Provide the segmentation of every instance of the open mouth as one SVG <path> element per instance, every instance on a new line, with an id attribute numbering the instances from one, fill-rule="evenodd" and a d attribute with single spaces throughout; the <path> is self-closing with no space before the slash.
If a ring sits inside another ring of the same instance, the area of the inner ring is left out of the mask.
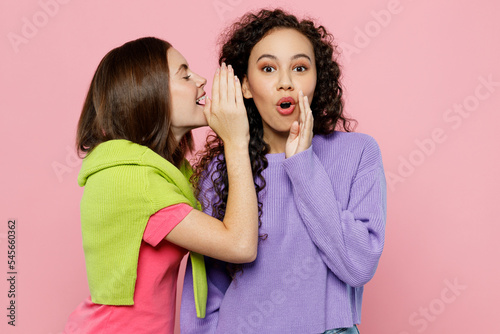
<path id="1" fill-rule="evenodd" d="M 295 108 L 295 100 L 291 97 L 282 97 L 278 102 L 276 107 L 278 112 L 283 115 L 288 115 L 292 114 Z"/>
<path id="2" fill-rule="evenodd" d="M 204 95 L 200 97 L 196 100 L 196 104 L 202 106 L 204 106 L 205 105 L 206 95 Z"/>

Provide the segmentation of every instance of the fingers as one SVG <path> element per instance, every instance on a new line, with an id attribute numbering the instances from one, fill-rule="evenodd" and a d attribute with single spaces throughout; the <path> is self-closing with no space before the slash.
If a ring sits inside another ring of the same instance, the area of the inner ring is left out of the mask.
<path id="1" fill-rule="evenodd" d="M 288 158 L 296 154 L 306 150 L 310 147 L 312 143 L 314 122 L 309 102 L 308 97 L 304 95 L 302 91 L 299 91 L 299 95 L 298 99 L 300 111 L 299 112 L 299 120 L 293 122 L 290 129 L 285 148 L 285 157 Z"/>
<path id="2" fill-rule="evenodd" d="M 299 112 L 299 116 L 300 124 L 299 122 L 300 128 L 300 132 L 299 134 L 301 138 L 303 138 L 308 135 L 307 134 L 306 129 L 306 124 L 307 116 L 306 118 L 307 112 L 307 105 L 306 103 L 307 95 L 306 98 L 301 90 L 299 93 L 299 108 L 300 108 Z"/>
<path id="3" fill-rule="evenodd" d="M 227 70 L 227 89 L 228 87 L 227 94 L 227 101 L 231 104 L 235 103 L 235 82 L 234 71 L 231 65 L 228 65 Z"/>
<path id="4" fill-rule="evenodd" d="M 205 105 L 203 111 L 204 114 L 207 121 L 207 124 L 210 124 L 211 116 L 211 101 L 207 96 L 205 100 Z"/>
<path id="5" fill-rule="evenodd" d="M 228 87 L 228 72 L 227 67 L 225 63 L 222 63 L 220 70 L 219 93 L 220 101 L 226 102 L 228 99 L 227 93 Z"/>
<path id="6" fill-rule="evenodd" d="M 299 123 L 296 121 L 294 121 L 291 126 L 288 138 L 288 141 L 292 141 L 297 138 L 298 135 L 300 134 L 299 129 Z"/>
<path id="7" fill-rule="evenodd" d="M 212 99 L 209 106 L 203 109 L 209 125 L 219 136 L 225 142 L 231 143 L 234 142 L 244 142 L 248 145 L 249 137 L 249 126 L 245 106 L 244 107 L 241 85 L 240 81 L 235 77 L 233 68 L 223 63 L 214 76 L 214 80 L 212 88 Z"/>
<path id="8" fill-rule="evenodd" d="M 299 109 L 300 107 L 299 114 L 299 118 L 301 127 L 302 129 L 302 125 L 305 123 L 306 117 L 306 110 L 304 100 L 304 95 L 302 91 L 300 91 L 299 94 Z"/>
<path id="9" fill-rule="evenodd" d="M 297 153 L 297 150 L 299 139 L 300 134 L 299 125 L 298 121 L 294 121 L 291 126 L 290 129 L 285 148 L 285 157 L 288 158 L 292 156 Z"/>
<path id="10" fill-rule="evenodd" d="M 311 139 L 312 137 L 312 136 L 314 121 L 308 98 L 309 97 L 305 96 L 304 101 L 305 108 L 306 110 L 304 130 L 305 134 L 307 134 Z"/>
<path id="11" fill-rule="evenodd" d="M 215 73 L 213 82 L 212 87 L 212 100 L 214 108 L 218 108 L 219 104 L 220 97 L 219 96 L 219 92 L 220 72 L 220 68 L 217 68 Z"/>
<path id="12" fill-rule="evenodd" d="M 313 134 L 313 127 L 314 123 L 313 120 L 312 111 L 310 107 L 308 96 L 304 96 L 301 91 L 299 94 L 299 101 L 301 101 L 301 106 L 300 104 L 301 110 L 300 116 L 301 122 L 300 126 L 299 141 L 296 153 L 301 152 L 307 149 L 311 146 L 312 142 Z"/>
<path id="13" fill-rule="evenodd" d="M 242 92 L 241 83 L 238 77 L 236 75 L 235 78 L 235 96 L 237 107 L 244 107 L 244 102 Z"/>
<path id="14" fill-rule="evenodd" d="M 227 65 L 222 62 L 222 67 L 218 68 L 214 76 L 214 80 L 212 88 L 212 104 L 215 110 L 221 108 L 219 107 L 227 106 L 231 108 L 244 106 L 241 85 L 241 83 L 234 73 L 234 70 L 231 65 Z"/>

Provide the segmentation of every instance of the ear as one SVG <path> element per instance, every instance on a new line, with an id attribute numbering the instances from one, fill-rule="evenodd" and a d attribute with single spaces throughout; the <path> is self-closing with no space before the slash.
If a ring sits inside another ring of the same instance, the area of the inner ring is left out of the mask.
<path id="1" fill-rule="evenodd" d="M 248 79 L 246 75 L 245 75 L 242 82 L 242 93 L 244 98 L 249 99 L 253 98 L 252 92 L 251 94 L 249 87 L 248 80 Z"/>

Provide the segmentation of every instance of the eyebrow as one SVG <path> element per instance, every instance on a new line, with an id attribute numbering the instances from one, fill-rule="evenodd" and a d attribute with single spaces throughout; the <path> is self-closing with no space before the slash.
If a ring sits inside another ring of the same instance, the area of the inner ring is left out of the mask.
<path id="1" fill-rule="evenodd" d="M 303 53 L 299 53 L 301 54 L 297 54 L 292 57 L 291 56 L 291 60 L 294 60 L 300 58 L 307 58 L 312 64 L 311 58 L 307 55 Z M 263 58 L 270 58 L 274 60 L 277 60 L 277 57 L 273 55 L 269 54 L 263 54 L 258 58 L 256 62 Z"/>
<path id="2" fill-rule="evenodd" d="M 185 69 L 183 70 L 186 70 L 188 69 L 188 65 L 186 64 L 181 64 L 178 69 L 176 73 L 174 74 L 178 74 L 181 70 Z"/>

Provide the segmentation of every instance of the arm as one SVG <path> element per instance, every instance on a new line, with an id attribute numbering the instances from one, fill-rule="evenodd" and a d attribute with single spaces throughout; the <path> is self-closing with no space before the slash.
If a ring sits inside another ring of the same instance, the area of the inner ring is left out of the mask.
<path id="1" fill-rule="evenodd" d="M 294 198 L 303 221 L 312 240 L 318 248 L 321 258 L 332 272 L 343 281 L 353 287 L 361 286 L 367 283 L 374 275 L 384 244 L 386 212 L 386 187 L 380 151 L 376 143 L 372 138 L 365 146 L 355 179 L 351 184 L 348 206 L 344 209 L 336 198 L 331 181 L 322 163 L 311 148 L 312 138 L 313 118 L 308 99 L 299 92 L 300 122 L 292 125 L 286 147 L 286 158 L 284 167 L 293 185 Z"/>
<path id="2" fill-rule="evenodd" d="M 212 103 L 208 98 L 204 111 L 209 125 L 214 129 L 224 142 L 225 155 L 228 175 L 229 189 L 226 213 L 222 222 L 200 211 L 193 210 L 167 235 L 166 240 L 192 251 L 225 261 L 236 263 L 252 262 L 257 255 L 258 229 L 258 214 L 257 199 L 253 179 L 248 151 L 249 135 L 249 128 L 240 85 L 231 68 L 226 68 L 224 64 L 220 71 L 216 72 L 212 89 Z"/>
<path id="3" fill-rule="evenodd" d="M 312 240 L 318 248 L 321 258 L 329 268 L 337 277 L 351 286 L 355 287 L 364 285 L 373 277 L 383 248 L 386 212 L 386 193 L 385 180 L 380 153 L 377 145 L 373 139 L 365 147 L 360 165 L 364 170 L 359 170 L 355 179 L 351 184 L 348 205 L 344 209 L 336 198 L 331 181 L 321 162 L 311 148 L 304 151 L 290 159 L 285 160 L 284 166 L 293 185 L 294 197 L 304 223 Z"/>
<path id="4" fill-rule="evenodd" d="M 194 289 L 192 267 L 191 259 L 189 257 L 184 280 L 184 286 L 182 294 L 182 301 L 180 311 L 180 324 L 182 333 L 215 333 L 217 327 L 219 311 L 225 293 L 231 282 L 231 278 L 224 268 L 226 264 L 208 257 L 204 257 L 204 261 L 206 270 L 207 286 L 207 297 L 205 318 L 198 318 L 195 309 L 196 307 L 194 295 Z M 201 199 L 203 202 L 203 209 L 206 214 L 212 216 L 212 203 L 217 200 L 217 195 L 212 185 L 213 169 L 211 164 L 201 177 L 200 182 Z"/>

